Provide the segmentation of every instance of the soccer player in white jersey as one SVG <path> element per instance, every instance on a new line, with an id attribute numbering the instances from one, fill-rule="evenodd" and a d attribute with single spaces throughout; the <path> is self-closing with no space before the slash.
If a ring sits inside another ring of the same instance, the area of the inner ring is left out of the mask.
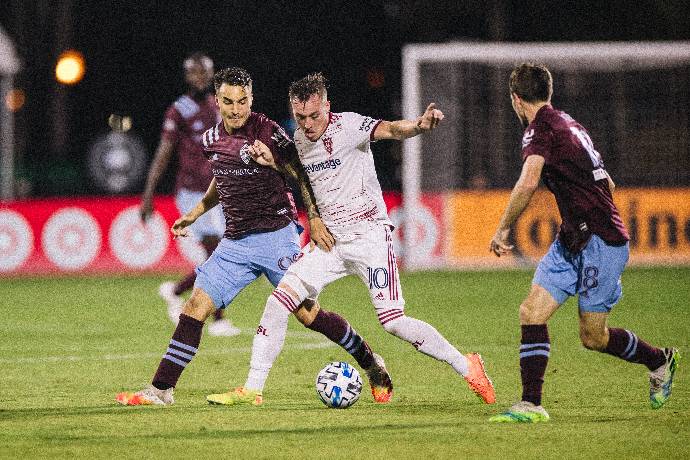
<path id="1" fill-rule="evenodd" d="M 433 130 L 443 118 L 443 113 L 430 103 L 423 115 L 414 120 L 384 121 L 349 112 L 331 113 L 324 76 L 320 73 L 315 73 L 291 84 L 288 98 L 298 127 L 294 138 L 300 160 L 309 178 L 322 219 L 337 241 L 331 251 L 305 248 L 300 259 L 290 267 L 277 287 L 269 297 L 258 330 L 275 332 L 255 335 L 249 374 L 245 389 L 250 392 L 261 392 L 269 372 L 283 345 L 285 331 L 289 315 L 307 298 L 316 298 L 323 288 L 334 281 L 350 274 L 357 275 L 367 286 L 380 323 L 386 331 L 411 344 L 420 352 L 447 363 L 466 380 L 472 390 L 488 404 L 496 402 L 494 388 L 484 369 L 482 358 L 476 353 L 463 355 L 431 325 L 406 315 L 391 234 L 393 226 L 388 216 L 375 169 L 370 143 L 382 139 L 402 140 Z M 257 162 L 270 166 L 274 164 L 270 150 L 259 144 L 253 153 Z M 309 313 L 318 315 L 318 305 Z M 372 387 L 376 400 L 379 389 Z"/>

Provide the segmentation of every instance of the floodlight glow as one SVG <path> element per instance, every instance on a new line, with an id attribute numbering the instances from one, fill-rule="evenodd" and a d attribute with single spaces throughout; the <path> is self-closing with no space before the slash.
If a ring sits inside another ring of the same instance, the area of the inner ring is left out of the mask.
<path id="1" fill-rule="evenodd" d="M 82 79 L 85 73 L 85 60 L 83 56 L 79 51 L 73 50 L 64 51 L 59 57 L 55 69 L 55 75 L 58 82 L 68 85 L 73 85 L 79 83 Z"/>

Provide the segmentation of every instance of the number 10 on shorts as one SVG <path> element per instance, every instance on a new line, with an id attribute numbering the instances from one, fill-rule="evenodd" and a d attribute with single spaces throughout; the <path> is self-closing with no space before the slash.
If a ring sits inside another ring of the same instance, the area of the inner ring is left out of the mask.
<path id="1" fill-rule="evenodd" d="M 381 267 L 375 268 L 369 267 L 367 268 L 368 276 L 368 285 L 369 289 L 377 288 L 378 289 L 382 289 L 388 287 L 389 283 L 388 269 Z"/>

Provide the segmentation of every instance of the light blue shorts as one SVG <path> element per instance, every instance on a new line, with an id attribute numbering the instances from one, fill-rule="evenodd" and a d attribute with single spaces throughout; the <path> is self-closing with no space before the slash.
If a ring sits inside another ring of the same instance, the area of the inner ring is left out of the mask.
<path id="1" fill-rule="evenodd" d="M 610 312 L 612 308 L 619 300 L 622 294 L 621 275 L 629 258 L 629 243 L 618 246 L 609 245 L 596 235 L 592 235 L 586 247 L 578 253 L 572 254 L 556 239 L 545 256 L 541 260 L 534 275 L 533 282 L 547 290 L 559 304 L 564 303 L 569 297 L 577 294 L 580 311 L 587 312 Z"/>
<path id="2" fill-rule="evenodd" d="M 223 238 L 208 260 L 195 270 L 197 275 L 195 286 L 204 290 L 212 299 L 217 308 L 226 308 L 241 290 L 261 275 L 264 274 L 274 286 L 278 284 L 290 265 L 301 257 L 298 228 L 295 223 L 290 223 L 285 227 L 276 231 L 252 234 L 236 240 Z"/>
<path id="3" fill-rule="evenodd" d="M 198 218 L 189 228 L 192 234 L 198 242 L 206 236 L 213 236 L 218 238 L 222 238 L 225 230 L 225 221 L 221 206 L 217 205 Z M 197 192 L 182 188 L 178 191 L 175 197 L 175 203 L 182 216 L 193 209 L 201 200 L 205 194 L 204 192 Z"/>

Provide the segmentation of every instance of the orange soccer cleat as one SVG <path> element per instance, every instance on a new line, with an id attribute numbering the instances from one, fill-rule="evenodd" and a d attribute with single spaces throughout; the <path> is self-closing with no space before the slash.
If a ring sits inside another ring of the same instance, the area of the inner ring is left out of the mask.
<path id="1" fill-rule="evenodd" d="M 173 388 L 166 390 L 159 390 L 152 386 L 150 386 L 142 390 L 135 393 L 129 392 L 121 392 L 116 395 L 116 401 L 123 405 L 135 406 L 142 405 L 171 405 L 174 403 L 173 392 Z"/>
<path id="2" fill-rule="evenodd" d="M 393 385 L 389 374 L 385 366 L 385 362 L 381 356 L 375 353 L 373 353 L 374 361 L 371 367 L 365 370 L 369 379 L 372 394 L 376 403 L 386 403 L 390 402 L 393 394 Z"/>
<path id="3" fill-rule="evenodd" d="M 492 404 L 496 402 L 495 391 L 492 382 L 486 373 L 483 361 L 481 357 L 478 353 L 470 353 L 465 356 L 469 362 L 469 373 L 464 377 L 473 392 L 483 400 L 486 404 Z"/>

